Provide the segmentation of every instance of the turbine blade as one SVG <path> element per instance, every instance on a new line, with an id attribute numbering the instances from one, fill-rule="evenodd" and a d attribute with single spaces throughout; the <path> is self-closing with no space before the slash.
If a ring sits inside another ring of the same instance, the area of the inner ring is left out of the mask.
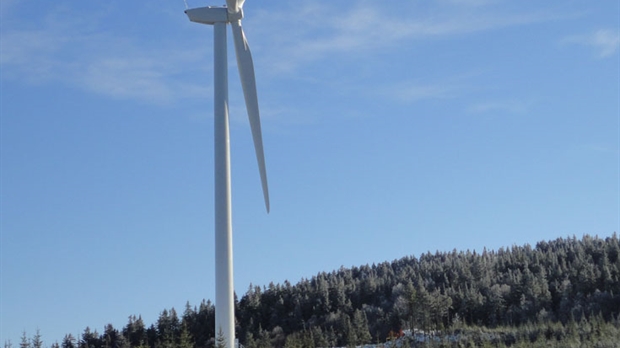
<path id="1" fill-rule="evenodd" d="M 262 136 L 259 112 L 256 85 L 252 56 L 243 31 L 240 21 L 233 21 L 231 24 L 234 39 L 237 62 L 238 67 L 251 129 L 257 158 L 266 208 L 268 213 L 270 208 L 267 178 L 263 147 Z"/>

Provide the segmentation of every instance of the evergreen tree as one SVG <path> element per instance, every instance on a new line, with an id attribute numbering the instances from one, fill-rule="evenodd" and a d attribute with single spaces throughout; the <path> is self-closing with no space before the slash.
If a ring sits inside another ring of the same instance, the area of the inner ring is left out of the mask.
<path id="1" fill-rule="evenodd" d="M 100 337 L 97 332 L 98 331 L 92 332 L 91 332 L 90 328 L 86 327 L 78 343 L 78 348 L 100 348 L 104 345 L 103 344 Z"/>
<path id="2" fill-rule="evenodd" d="M 358 309 L 354 311 L 353 317 L 352 324 L 356 339 L 355 345 L 361 345 L 370 343 L 372 340 L 372 338 L 368 328 L 368 322 L 366 314 Z"/>
<path id="3" fill-rule="evenodd" d="M 220 328 L 218 332 L 218 334 L 216 340 L 215 348 L 226 348 L 227 344 L 226 340 L 223 333 L 222 329 Z"/>
<path id="4" fill-rule="evenodd" d="M 256 348 L 271 348 L 272 346 L 270 337 L 268 332 L 267 331 L 262 329 L 262 327 L 259 327 L 259 334 L 258 338 L 255 342 L 256 344 Z"/>
<path id="5" fill-rule="evenodd" d="M 62 341 L 61 348 L 76 348 L 76 339 L 70 334 L 66 334 L 68 335 L 65 335 Z"/>
<path id="6" fill-rule="evenodd" d="M 194 343 L 193 345 L 192 339 L 186 324 L 184 323 L 182 327 L 179 339 L 179 343 L 177 348 L 194 348 Z"/>
<path id="7" fill-rule="evenodd" d="M 250 331 L 246 331 L 244 340 L 243 340 L 245 348 L 256 348 L 257 345 L 255 339 L 254 341 L 254 336 Z"/>
<path id="8" fill-rule="evenodd" d="M 131 347 L 139 347 L 147 344 L 148 339 L 147 334 L 144 323 L 141 316 L 135 317 L 137 316 L 133 315 L 129 316 L 127 325 L 123 328 L 122 333 L 128 342 Z"/>
<path id="9" fill-rule="evenodd" d="M 180 330 L 180 322 L 176 312 L 173 307 L 170 311 L 165 309 L 160 315 L 157 322 L 157 330 L 158 338 L 157 342 L 161 348 L 174 348 L 177 336 Z"/>
<path id="10" fill-rule="evenodd" d="M 123 346 L 127 345 L 125 338 L 120 334 L 118 330 L 114 328 L 112 324 L 107 324 L 104 329 L 104 332 L 102 338 L 103 348 L 126 348 Z"/>
<path id="11" fill-rule="evenodd" d="M 340 346 L 354 347 L 357 345 L 358 339 L 356 334 L 356 330 L 354 328 L 348 315 L 344 314 L 345 313 L 340 313 L 341 322 L 339 331 L 341 332 L 339 343 Z"/>
<path id="12" fill-rule="evenodd" d="M 152 323 L 146 331 L 147 340 L 149 348 L 155 348 L 158 343 L 158 335 L 157 330 L 154 325 Z"/>
<path id="13" fill-rule="evenodd" d="M 40 330 L 37 328 L 36 332 L 31 341 L 32 348 L 42 348 L 43 346 L 43 342 L 41 338 Z"/>
<path id="14" fill-rule="evenodd" d="M 25 331 L 22 332 L 22 333 L 20 345 L 20 348 L 31 348 L 31 343 L 27 336 Z"/>

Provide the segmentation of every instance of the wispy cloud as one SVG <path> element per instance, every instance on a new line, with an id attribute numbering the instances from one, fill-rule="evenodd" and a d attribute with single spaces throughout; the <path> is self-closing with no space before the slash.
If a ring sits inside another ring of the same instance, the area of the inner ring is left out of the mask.
<path id="1" fill-rule="evenodd" d="M 378 89 L 382 96 L 401 102 L 408 103 L 412 103 L 424 100 L 431 100 L 452 99 L 460 97 L 467 94 L 475 93 L 479 87 L 473 87 L 477 84 L 475 81 L 485 74 L 485 70 L 474 69 L 468 72 L 441 77 L 442 78 L 431 77 L 424 79 L 422 78 L 414 80 L 405 80 L 398 82 L 391 81 L 390 83 L 382 86 Z"/>
<path id="2" fill-rule="evenodd" d="M 138 57 L 109 57 L 89 62 L 85 70 L 78 79 L 79 82 L 92 91 L 113 97 L 123 99 L 127 98 L 162 103 L 170 102 L 174 99 L 178 99 L 188 95 L 194 95 L 198 93 L 206 95 L 205 88 L 188 85 L 174 79 L 170 70 L 166 64 L 171 61 L 162 62 L 158 58 Z"/>
<path id="3" fill-rule="evenodd" d="M 529 102 L 518 100 L 497 100 L 493 101 L 489 101 L 481 102 L 474 104 L 468 108 L 468 112 L 479 114 L 499 113 L 520 114 L 527 112 L 531 105 L 531 103 Z"/>
<path id="4" fill-rule="evenodd" d="M 203 59 L 206 51 L 184 49 L 177 44 L 168 42 L 172 47 L 164 45 L 150 47 L 131 38 L 122 38 L 98 29 L 91 23 L 67 20 L 63 22 L 58 13 L 53 13 L 53 20 L 46 20 L 37 28 L 3 30 L 0 37 L 2 44 L 0 59 L 4 78 L 16 79 L 35 84 L 57 82 L 68 84 L 117 99 L 131 99 L 154 103 L 166 103 L 181 99 L 198 95 L 205 96 L 207 87 L 203 84 L 193 83 L 194 79 L 182 74 L 182 68 L 204 66 L 204 64 L 194 64 Z"/>
<path id="5" fill-rule="evenodd" d="M 450 36 L 465 35 L 483 31 L 547 21 L 560 17 L 555 13 L 541 11 L 530 13 L 504 13 L 489 5 L 496 1 L 472 0 L 452 0 L 442 5 L 429 8 L 418 4 L 401 3 L 397 6 L 380 6 L 362 1 L 351 7 L 345 8 L 316 3 L 295 4 L 295 11 L 285 8 L 281 13 L 267 12 L 259 12 L 250 20 L 262 24 L 258 27 L 259 36 L 278 37 L 276 41 L 269 44 L 270 66 L 277 71 L 291 71 L 300 65 L 322 59 L 334 54 L 370 51 L 374 49 L 404 44 L 410 44 L 412 40 L 425 40 Z"/>
<path id="6" fill-rule="evenodd" d="M 39 82 L 51 78 L 58 70 L 58 66 L 61 62 L 57 59 L 53 59 L 50 57 L 61 49 L 61 47 L 70 39 L 61 35 L 57 35 L 45 30 L 26 30 L 20 31 L 16 30 L 10 31 L 4 30 L 1 34 L 0 38 L 2 41 L 2 50 L 0 53 L 0 64 L 2 65 L 4 74 L 10 77 L 16 75 L 31 82 Z"/>
<path id="7" fill-rule="evenodd" d="M 196 45 L 194 41 L 159 38 L 156 46 L 129 35 L 120 37 L 100 28 L 96 24 L 107 19 L 72 21 L 66 19 L 78 17 L 66 11 L 49 15 L 54 18 L 27 28 L 4 30 L 0 33 L 2 44 L 0 59 L 4 78 L 14 78 L 34 83 L 49 81 L 59 81 L 115 98 L 160 102 L 168 102 L 198 95 L 208 95 L 204 81 L 195 79 L 197 69 L 210 76 L 206 44 Z M 244 20 L 252 48 L 260 62 L 263 76 L 276 72 L 295 73 L 299 67 L 341 54 L 353 60 L 356 55 L 398 45 L 410 45 L 416 40 L 429 40 L 545 21 L 558 16 L 544 11 L 531 13 L 498 12 L 495 0 L 443 0 L 432 6 L 417 3 L 383 4 L 379 7 L 373 3 L 361 1 L 350 7 L 339 7 L 330 2 L 311 0 L 302 4 L 288 5 L 280 11 L 248 9 L 249 16 Z M 393 95 L 404 100 L 417 100 L 425 98 L 446 98 L 454 91 L 437 85 L 409 85 L 400 87 Z M 609 42 L 608 38 L 602 34 L 601 42 Z M 198 51 L 190 47 L 202 47 Z"/>
<path id="8" fill-rule="evenodd" d="M 620 33 L 618 30 L 606 29 L 600 29 L 592 33 L 581 35 L 575 35 L 564 38 L 561 42 L 565 44 L 575 44 L 592 47 L 596 50 L 599 57 L 604 58 L 614 55 L 620 49 Z"/>
<path id="9" fill-rule="evenodd" d="M 428 84 L 405 83 L 401 84 L 397 84 L 388 88 L 384 88 L 383 94 L 394 99 L 396 99 L 402 102 L 414 102 L 422 100 L 435 99 L 444 99 L 453 98 L 456 94 L 457 89 L 453 86 L 436 84 Z"/>

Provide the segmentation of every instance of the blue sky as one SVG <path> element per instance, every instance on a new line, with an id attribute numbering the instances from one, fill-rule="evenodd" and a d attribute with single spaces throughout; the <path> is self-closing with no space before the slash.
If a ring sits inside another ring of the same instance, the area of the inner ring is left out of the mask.
<path id="1" fill-rule="evenodd" d="M 617 1 L 542 1 L 464 0 L 335 2 L 326 0 L 249 2 L 245 6 L 244 27 L 254 56 L 271 198 L 271 214 L 265 212 L 256 162 L 232 49 L 229 44 L 235 288 L 241 297 L 249 286 L 300 280 L 338 267 L 377 263 L 426 252 L 506 247 L 586 233 L 606 237 L 619 230 L 619 6 Z M 212 67 L 212 28 L 187 21 L 184 1 L 34 1 L 2 0 L 1 11 L 1 340 L 18 343 L 22 330 L 32 335 L 38 327 L 47 346 L 71 332 L 76 337 L 87 326 L 100 332 L 108 322 L 121 329 L 133 313 L 154 324 L 161 310 L 214 298 Z M 187 0 L 190 7 L 213 5 L 205 1 Z"/>

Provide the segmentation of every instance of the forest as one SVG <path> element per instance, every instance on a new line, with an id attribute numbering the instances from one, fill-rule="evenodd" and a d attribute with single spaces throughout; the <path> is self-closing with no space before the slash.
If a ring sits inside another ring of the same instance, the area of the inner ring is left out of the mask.
<path id="1" fill-rule="evenodd" d="M 620 243 L 615 232 L 611 237 L 601 238 L 586 235 L 579 239 L 572 237 L 539 242 L 535 245 L 514 246 L 497 250 L 436 252 L 404 257 L 395 261 L 323 272 L 294 284 L 287 282 L 262 286 L 250 285 L 246 293 L 236 300 L 236 335 L 245 348 L 349 347 L 373 344 L 386 346 L 411 347 L 620 347 Z M 144 323 L 140 316 L 131 315 L 123 328 L 115 328 L 110 324 L 104 326 L 101 333 L 88 327 L 77 338 L 68 333 L 62 340 L 44 347 L 57 348 L 209 348 L 217 346 L 213 302 L 203 300 L 199 305 L 187 304 L 181 313 L 174 309 L 164 309 L 155 323 Z M 43 348 L 44 344 L 38 331 L 30 338 L 25 331 L 19 343 L 5 342 L 4 348 Z"/>

